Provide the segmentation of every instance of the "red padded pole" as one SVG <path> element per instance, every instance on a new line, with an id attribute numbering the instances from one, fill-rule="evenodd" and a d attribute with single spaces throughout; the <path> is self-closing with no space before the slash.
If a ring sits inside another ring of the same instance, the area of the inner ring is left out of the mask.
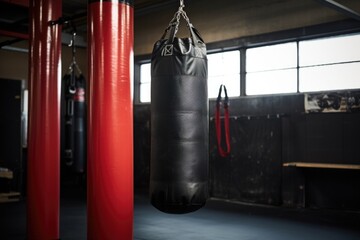
<path id="1" fill-rule="evenodd" d="M 132 108 L 133 40 L 133 10 L 132 1 L 103 1 L 90 0 L 88 12 L 89 66 L 89 101 L 88 124 L 88 169 L 87 222 L 88 226 L 87 233 L 88 239 L 116 239 L 129 240 L 133 239 L 133 112 Z"/>
<path id="2" fill-rule="evenodd" d="M 62 9 L 62 5 L 61 1 L 44 0 L 32 0 L 29 7 L 31 16 L 30 31 L 29 77 L 30 95 L 29 136 L 29 143 L 28 172 L 27 185 L 28 189 L 27 196 L 27 239 L 59 239 L 59 214 L 60 180 L 60 105 L 60 81 L 61 47 L 61 26 L 57 25 L 50 25 L 50 21 L 59 19 Z"/>

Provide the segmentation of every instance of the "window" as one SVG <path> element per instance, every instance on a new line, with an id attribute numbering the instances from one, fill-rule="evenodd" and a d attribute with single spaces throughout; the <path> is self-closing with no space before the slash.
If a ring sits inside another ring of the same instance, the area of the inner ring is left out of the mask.
<path id="1" fill-rule="evenodd" d="M 300 92 L 323 91 L 349 89 L 355 89 L 360 88 L 360 34 L 355 35 L 351 35 L 336 37 L 303 41 L 299 42 L 299 84 Z"/>
<path id="2" fill-rule="evenodd" d="M 151 63 L 140 64 L 140 102 L 143 103 L 150 102 L 151 100 Z"/>
<path id="3" fill-rule="evenodd" d="M 280 44 L 269 46 L 260 47 L 248 49 L 246 53 L 246 94 L 249 95 L 265 94 L 286 93 L 290 93 L 297 92 L 297 47 L 296 42 L 291 42 L 293 43 Z"/>
<path id="4" fill-rule="evenodd" d="M 247 95 L 278 94 L 289 93 L 360 89 L 360 33 L 355 34 L 290 42 L 265 46 L 246 48 L 246 41 L 243 46 L 238 46 L 240 50 L 227 51 L 208 54 L 208 94 L 209 98 L 217 98 L 219 86 L 223 83 L 227 88 L 229 97 L 238 97 L 242 91 Z M 151 101 L 151 63 L 145 63 L 140 65 L 140 102 L 145 103 Z M 241 83 L 245 83 L 246 88 L 242 89 Z M 247 60 L 241 63 L 241 59 Z M 240 69 L 243 65 L 244 69 Z"/>
<path id="5" fill-rule="evenodd" d="M 228 95 L 229 97 L 240 96 L 240 51 L 236 50 L 237 51 L 219 52 L 221 53 L 208 54 L 208 98 L 216 98 L 218 95 L 219 88 L 222 83 L 226 86 Z"/>
<path id="6" fill-rule="evenodd" d="M 236 96 L 240 96 L 240 51 L 236 50 L 236 51 L 223 52 L 208 55 L 208 94 L 209 98 L 215 98 L 217 97 L 220 84 L 226 85 L 228 94 L 229 97 Z M 140 64 L 140 102 L 142 103 L 151 102 L 151 63 Z"/>

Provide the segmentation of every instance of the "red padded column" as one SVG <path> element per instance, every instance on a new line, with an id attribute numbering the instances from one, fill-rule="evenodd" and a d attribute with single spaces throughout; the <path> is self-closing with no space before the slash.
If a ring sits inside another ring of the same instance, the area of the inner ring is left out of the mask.
<path id="1" fill-rule="evenodd" d="M 89 102 L 88 125 L 88 191 L 87 202 L 88 226 L 87 235 L 88 239 L 114 239 L 131 240 L 133 236 L 133 115 L 132 107 L 133 41 L 133 10 L 132 1 L 96 1 L 90 0 L 88 12 L 89 66 Z"/>
<path id="2" fill-rule="evenodd" d="M 62 5 L 61 1 L 43 0 L 32 0 L 29 7 L 31 16 L 30 31 L 29 79 L 30 93 L 29 140 L 28 174 L 27 185 L 28 189 L 27 198 L 27 239 L 59 239 L 59 224 L 60 168 L 60 87 L 61 27 L 58 25 L 51 26 L 49 22 L 53 20 L 57 20 L 61 15 Z"/>

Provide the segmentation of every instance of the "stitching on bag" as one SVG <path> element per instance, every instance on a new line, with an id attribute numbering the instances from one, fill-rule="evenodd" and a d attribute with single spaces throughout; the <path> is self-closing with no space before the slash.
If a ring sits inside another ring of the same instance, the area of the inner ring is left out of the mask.
<path id="1" fill-rule="evenodd" d="M 201 58 L 202 57 L 202 53 L 201 49 L 197 48 L 195 48 L 195 57 Z"/>
<path id="2" fill-rule="evenodd" d="M 172 44 L 168 44 L 167 46 L 166 44 L 162 51 L 162 56 L 169 56 L 173 55 L 173 46 Z"/>

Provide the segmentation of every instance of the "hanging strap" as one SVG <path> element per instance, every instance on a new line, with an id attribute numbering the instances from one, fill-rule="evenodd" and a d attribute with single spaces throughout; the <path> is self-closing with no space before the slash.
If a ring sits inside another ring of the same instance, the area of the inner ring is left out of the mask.
<path id="1" fill-rule="evenodd" d="M 230 139 L 229 118 L 229 101 L 226 88 L 225 85 L 220 85 L 219 92 L 216 104 L 215 117 L 216 132 L 217 138 L 217 143 L 219 155 L 222 157 L 227 157 L 230 153 L 231 146 L 230 145 Z M 224 111 L 224 119 L 225 135 L 226 147 L 226 151 L 223 149 L 221 144 L 222 136 L 220 113 L 220 109 L 221 105 L 223 105 Z M 225 98 L 223 102 L 221 98 L 222 88 L 224 88 Z"/>

